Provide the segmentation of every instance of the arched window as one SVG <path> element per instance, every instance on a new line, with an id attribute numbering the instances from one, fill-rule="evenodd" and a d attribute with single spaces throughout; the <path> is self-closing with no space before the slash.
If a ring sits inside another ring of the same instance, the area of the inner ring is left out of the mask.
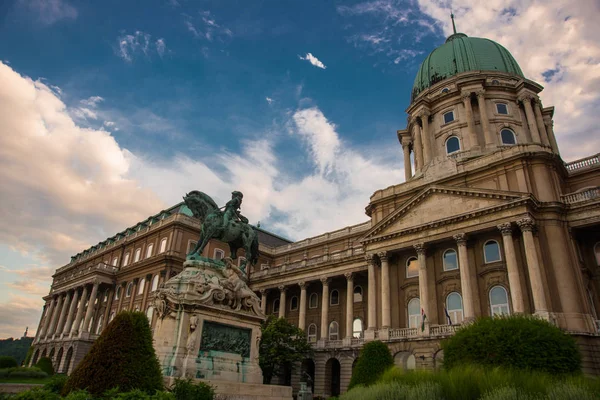
<path id="1" fill-rule="evenodd" d="M 456 251 L 452 249 L 447 249 L 443 254 L 443 267 L 444 271 L 447 271 L 459 269 L 457 255 Z"/>
<path id="2" fill-rule="evenodd" d="M 491 83 L 493 84 L 491 85 L 499 85 L 500 83 L 499 81 L 494 79 Z"/>
<path id="3" fill-rule="evenodd" d="M 220 260 L 224 258 L 225 254 L 225 252 L 223 250 L 219 249 L 215 249 L 214 252 L 214 257 L 212 257 L 216 260 Z"/>
<path id="4" fill-rule="evenodd" d="M 363 294 L 362 287 L 360 286 L 355 286 L 353 292 L 353 302 L 362 302 L 363 298 Z"/>
<path id="5" fill-rule="evenodd" d="M 158 274 L 154 276 L 152 280 L 152 287 L 151 291 L 156 291 L 158 288 L 159 279 L 159 275 Z"/>
<path id="6" fill-rule="evenodd" d="M 443 114 L 444 122 L 446 124 L 451 122 L 455 120 L 453 111 L 450 111 Z"/>
<path id="7" fill-rule="evenodd" d="M 148 258 L 152 256 L 153 250 L 153 245 L 152 243 L 148 245 L 146 251 L 146 258 Z"/>
<path id="8" fill-rule="evenodd" d="M 510 313 L 509 309 L 508 300 L 508 296 L 505 288 L 501 286 L 495 286 L 490 290 L 489 294 L 491 310 L 491 316 L 502 315 L 507 315 Z"/>
<path id="9" fill-rule="evenodd" d="M 410 354 L 406 359 L 406 370 L 415 370 L 416 368 L 416 360 L 414 355 L 412 354 Z"/>
<path id="10" fill-rule="evenodd" d="M 146 312 L 146 315 L 150 323 L 152 323 L 152 320 L 154 312 L 154 308 L 153 306 L 149 306 Z"/>
<path id="11" fill-rule="evenodd" d="M 123 263 L 123 266 L 127 266 L 129 262 L 130 253 L 126 253 L 125 256 Z"/>
<path id="12" fill-rule="evenodd" d="M 448 155 L 456 152 L 460 150 L 460 142 L 457 136 L 450 136 L 446 141 L 446 147 L 447 153 Z"/>
<path id="13" fill-rule="evenodd" d="M 134 257 L 134 261 L 133 261 L 134 263 L 139 261 L 140 260 L 141 252 L 141 248 L 139 248 L 135 250 Z"/>
<path id="14" fill-rule="evenodd" d="M 337 322 L 336 321 L 332 321 L 329 326 L 329 340 L 338 340 L 339 336 L 339 326 Z"/>
<path id="15" fill-rule="evenodd" d="M 280 305 L 280 301 L 279 299 L 275 299 L 273 303 L 273 312 L 274 314 L 279 312 Z"/>
<path id="16" fill-rule="evenodd" d="M 136 294 L 140 295 L 144 293 L 145 287 L 145 282 L 146 284 L 145 278 L 143 278 L 139 281 L 138 288 L 138 293 Z"/>
<path id="17" fill-rule="evenodd" d="M 129 282 L 126 289 L 126 297 L 130 297 L 132 295 L 133 287 L 133 282 Z"/>
<path id="18" fill-rule="evenodd" d="M 293 311 L 298 309 L 298 298 L 297 296 L 293 296 L 290 301 L 290 310 L 292 310 Z"/>
<path id="19" fill-rule="evenodd" d="M 418 261 L 416 257 L 411 257 L 407 260 L 406 267 L 406 276 L 407 278 L 418 277 L 419 268 L 418 265 Z"/>
<path id="20" fill-rule="evenodd" d="M 496 109 L 498 114 L 507 115 L 508 115 L 508 105 L 505 103 L 496 103 Z"/>
<path id="21" fill-rule="evenodd" d="M 596 262 L 599 267 L 600 265 L 600 242 L 597 242 L 594 247 L 594 253 Z"/>
<path id="22" fill-rule="evenodd" d="M 443 88 L 441 91 L 441 93 L 445 93 L 444 94 L 449 92 L 449 88 L 445 87 L 447 88 Z"/>
<path id="23" fill-rule="evenodd" d="M 508 129 L 503 129 L 501 132 L 501 138 L 502 144 L 507 145 L 514 145 L 516 144 L 516 140 L 514 132 Z"/>
<path id="24" fill-rule="evenodd" d="M 464 318 L 463 315 L 463 309 L 462 298 L 460 294 L 456 292 L 453 292 L 447 295 L 446 302 L 446 309 L 448 314 L 450 318 L 449 319 L 448 324 L 458 324 L 462 323 Z"/>
<path id="25" fill-rule="evenodd" d="M 332 290 L 331 294 L 330 295 L 330 305 L 339 305 L 339 292 L 336 290 Z"/>
<path id="26" fill-rule="evenodd" d="M 162 238 L 164 239 L 161 239 L 159 250 L 159 253 L 162 253 L 166 251 L 167 243 L 167 238 Z"/>
<path id="27" fill-rule="evenodd" d="M 308 334 L 307 332 L 308 342 L 312 343 L 315 343 L 317 340 L 317 328 L 316 324 L 310 324 L 308 328 Z"/>
<path id="28" fill-rule="evenodd" d="M 362 320 L 359 318 L 355 318 L 353 322 L 353 337 L 356 338 L 361 338 L 363 333 L 363 327 Z"/>
<path id="29" fill-rule="evenodd" d="M 119 286 L 121 285 L 117 286 L 115 293 L 115 295 L 114 299 L 117 300 L 118 300 L 121 294 L 121 286 Z"/>
<path id="30" fill-rule="evenodd" d="M 419 298 L 414 298 L 409 301 L 407 308 L 409 328 L 418 328 L 420 321 L 420 302 Z"/>
<path id="31" fill-rule="evenodd" d="M 118 257 L 114 257 L 112 262 L 112 266 L 116 267 L 118 263 Z"/>
<path id="32" fill-rule="evenodd" d="M 313 293 L 310 295 L 309 302 L 309 308 L 317 308 L 318 306 L 318 295 L 317 293 Z"/>
<path id="33" fill-rule="evenodd" d="M 484 257 L 485 263 L 490 263 L 494 262 L 501 261 L 501 258 L 499 244 L 494 240 L 488 240 L 484 245 Z"/>

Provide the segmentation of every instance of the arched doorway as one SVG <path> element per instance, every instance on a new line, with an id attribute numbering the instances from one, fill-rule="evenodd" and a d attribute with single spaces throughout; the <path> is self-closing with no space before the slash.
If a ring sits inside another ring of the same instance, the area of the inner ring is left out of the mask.
<path id="1" fill-rule="evenodd" d="M 408 352 L 400 352 L 394 355 L 394 364 L 399 368 L 404 371 L 412 370 L 416 369 L 416 358 L 412 353 Z"/>
<path id="2" fill-rule="evenodd" d="M 315 370 L 315 362 L 311 359 L 306 359 L 302 362 L 301 369 L 301 373 L 300 382 L 308 382 L 312 393 L 314 393 Z M 307 378 L 310 377 L 310 380 Z"/>
<path id="3" fill-rule="evenodd" d="M 433 359 L 434 363 L 434 368 L 437 372 L 438 371 L 443 368 L 444 355 L 443 350 L 438 350 L 434 355 Z"/>
<path id="4" fill-rule="evenodd" d="M 51 352 L 50 350 L 49 358 L 52 360 L 53 360 L 55 352 L 55 348 L 52 348 Z"/>
<path id="5" fill-rule="evenodd" d="M 42 358 L 47 356 L 47 349 L 44 349 L 42 352 L 41 356 Z"/>
<path id="6" fill-rule="evenodd" d="M 70 367 L 72 359 L 73 351 L 73 347 L 70 347 L 68 351 L 67 352 L 65 360 L 63 369 L 63 373 L 68 374 L 70 371 Z"/>
<path id="7" fill-rule="evenodd" d="M 63 355 L 63 348 L 61 347 L 58 352 L 56 357 L 56 361 L 53 363 L 55 371 L 58 373 L 62 372 L 61 371 L 61 363 Z"/>
<path id="8" fill-rule="evenodd" d="M 330 396 L 339 396 L 340 392 L 340 384 L 341 366 L 339 360 L 332 358 L 327 361 L 326 365 L 326 369 L 325 390 L 328 390 Z"/>
<path id="9" fill-rule="evenodd" d="M 31 366 L 35 365 L 37 363 L 39 356 L 40 352 L 39 349 L 37 349 L 34 354 L 34 356 L 31 362 Z"/>

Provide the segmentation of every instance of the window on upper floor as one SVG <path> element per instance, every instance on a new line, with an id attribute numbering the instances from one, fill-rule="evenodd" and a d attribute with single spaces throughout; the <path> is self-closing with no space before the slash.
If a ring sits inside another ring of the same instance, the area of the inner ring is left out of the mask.
<path id="1" fill-rule="evenodd" d="M 494 79 L 491 83 L 493 84 L 491 85 L 499 85 L 500 83 L 499 81 Z"/>
<path id="2" fill-rule="evenodd" d="M 449 88 L 445 87 L 447 88 L 443 88 L 441 91 L 441 93 L 442 93 L 444 94 L 449 92 Z"/>
<path id="3" fill-rule="evenodd" d="M 318 295 L 317 293 L 313 293 L 310 295 L 309 302 L 309 308 L 313 309 L 318 307 Z"/>
<path id="4" fill-rule="evenodd" d="M 406 276 L 407 278 L 418 277 L 419 268 L 418 265 L 418 259 L 415 257 L 411 257 L 407 260 L 406 267 Z"/>
<path id="5" fill-rule="evenodd" d="M 339 305 L 339 294 L 338 290 L 332 290 L 331 294 L 330 295 L 330 305 Z"/>
<path id="6" fill-rule="evenodd" d="M 462 296 L 456 292 L 451 292 L 446 298 L 446 318 L 448 319 L 447 323 L 451 325 L 454 324 L 459 324 L 463 322 L 463 313 Z"/>
<path id="7" fill-rule="evenodd" d="M 133 282 L 129 282 L 126 288 L 126 297 L 130 297 L 132 295 L 133 289 Z"/>
<path id="8" fill-rule="evenodd" d="M 510 313 L 508 301 L 508 297 L 507 292 L 505 288 L 501 286 L 496 286 L 490 289 L 489 295 L 490 303 L 490 308 L 491 316 L 502 315 L 507 315 Z"/>
<path id="9" fill-rule="evenodd" d="M 114 299 L 117 300 L 118 300 L 121 294 L 121 286 L 119 286 L 121 285 L 117 286 L 115 293 L 115 295 Z"/>
<path id="10" fill-rule="evenodd" d="M 146 281 L 145 278 L 143 278 L 139 281 L 138 286 L 138 290 L 137 294 L 140 295 L 141 295 L 144 293 Z"/>
<path id="11" fill-rule="evenodd" d="M 458 266 L 458 262 L 457 255 L 456 251 L 452 249 L 447 249 L 443 254 L 443 267 L 444 271 L 446 271 L 455 270 L 459 268 Z"/>
<path id="12" fill-rule="evenodd" d="M 460 150 L 460 142 L 457 136 L 450 136 L 446 141 L 446 150 L 448 155 L 456 152 Z"/>
<path id="13" fill-rule="evenodd" d="M 123 263 L 123 266 L 127 266 L 129 262 L 130 253 L 126 253 L 125 256 Z"/>
<path id="14" fill-rule="evenodd" d="M 310 324 L 307 331 L 308 342 L 311 343 L 315 343 L 317 340 L 317 328 L 316 324 Z"/>
<path id="15" fill-rule="evenodd" d="M 118 263 L 118 257 L 114 257 L 112 262 L 112 266 L 116 267 Z"/>
<path id="16" fill-rule="evenodd" d="M 224 258 L 225 257 L 225 253 L 223 250 L 219 249 L 215 249 L 214 252 L 214 257 L 212 257 L 216 260 L 220 260 Z"/>
<path id="17" fill-rule="evenodd" d="M 187 252 L 186 254 L 190 254 L 195 247 L 196 247 L 197 243 L 196 241 L 191 241 L 191 239 L 188 243 Z"/>
<path id="18" fill-rule="evenodd" d="M 353 337 L 356 338 L 361 338 L 363 334 L 363 327 L 362 320 L 359 318 L 355 318 L 353 322 Z"/>
<path id="19" fill-rule="evenodd" d="M 498 114 L 507 115 L 508 115 L 508 105 L 505 103 L 496 103 L 496 109 Z"/>
<path id="20" fill-rule="evenodd" d="M 450 111 L 443 114 L 444 122 L 446 124 L 451 122 L 455 120 L 454 113 L 453 111 Z"/>
<path id="21" fill-rule="evenodd" d="M 297 310 L 298 308 L 298 298 L 297 296 L 293 296 L 290 301 L 290 310 L 293 311 Z"/>
<path id="22" fill-rule="evenodd" d="M 419 298 L 412 298 L 408 303 L 407 308 L 408 322 L 409 328 L 417 328 L 421 322 L 420 311 L 420 302 Z"/>
<path id="23" fill-rule="evenodd" d="M 152 244 L 148 244 L 146 251 L 146 258 L 148 258 L 152 256 L 153 254 L 153 244 L 151 243 Z"/>
<path id="24" fill-rule="evenodd" d="M 516 144 L 516 140 L 514 132 L 508 129 L 502 129 L 501 134 L 501 138 L 502 144 L 507 145 L 514 145 Z"/>
<path id="25" fill-rule="evenodd" d="M 501 261 L 501 257 L 500 248 L 498 242 L 494 240 L 490 240 L 485 243 L 483 248 L 484 252 L 484 259 L 485 263 L 490 263 L 494 262 Z"/>
<path id="26" fill-rule="evenodd" d="M 278 313 L 280 308 L 280 301 L 279 299 L 275 299 L 273 302 L 273 314 Z"/>
<path id="27" fill-rule="evenodd" d="M 357 285 L 357 286 L 354 287 L 353 294 L 353 302 L 362 302 L 363 298 L 363 292 L 362 287 Z"/>
<path id="28" fill-rule="evenodd" d="M 164 239 L 161 239 L 159 250 L 159 253 L 162 253 L 166 251 L 167 243 L 167 238 L 162 238 Z"/>
<path id="29" fill-rule="evenodd" d="M 159 279 L 159 275 L 157 274 L 153 276 L 151 287 L 151 291 L 156 291 L 158 289 Z"/>
<path id="30" fill-rule="evenodd" d="M 339 326 L 337 322 L 336 321 L 332 321 L 329 326 L 329 340 L 338 340 L 339 338 Z"/>
<path id="31" fill-rule="evenodd" d="M 135 250 L 134 257 L 134 261 L 133 261 L 134 263 L 139 261 L 140 259 L 141 253 L 141 249 L 139 248 Z"/>

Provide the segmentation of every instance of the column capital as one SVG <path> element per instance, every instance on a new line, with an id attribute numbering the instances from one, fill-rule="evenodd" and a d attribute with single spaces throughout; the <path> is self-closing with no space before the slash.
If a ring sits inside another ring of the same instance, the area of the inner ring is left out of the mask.
<path id="1" fill-rule="evenodd" d="M 424 243 L 418 243 L 413 246 L 418 255 L 424 255 L 426 250 L 426 247 Z"/>
<path id="2" fill-rule="evenodd" d="M 554 122 L 551 117 L 546 117 L 542 119 L 544 123 L 547 127 L 552 127 L 554 126 Z"/>
<path id="3" fill-rule="evenodd" d="M 308 284 L 304 281 L 299 281 L 301 282 L 298 282 L 299 287 L 302 289 L 306 289 L 307 285 Z"/>
<path id="4" fill-rule="evenodd" d="M 278 288 L 280 292 L 282 292 L 287 291 L 287 287 L 284 285 L 279 285 Z"/>
<path id="5" fill-rule="evenodd" d="M 345 273 L 344 274 L 344 275 L 348 282 L 349 281 L 353 281 L 353 279 L 354 277 L 352 272 L 347 272 Z"/>
<path id="6" fill-rule="evenodd" d="M 512 224 L 509 222 L 505 222 L 507 223 L 502 223 L 497 225 L 497 227 L 500 231 L 503 236 L 511 236 L 512 234 Z"/>
<path id="7" fill-rule="evenodd" d="M 374 262 L 374 254 L 366 254 L 365 256 L 365 260 L 367 264 L 372 265 Z"/>
<path id="8" fill-rule="evenodd" d="M 321 277 L 320 280 L 324 286 L 328 286 L 331 281 L 332 280 L 328 277 Z"/>
<path id="9" fill-rule="evenodd" d="M 137 285 L 139 281 L 139 278 L 135 278 L 131 281 L 136 285 Z"/>
<path id="10" fill-rule="evenodd" d="M 468 100 L 470 101 L 472 91 L 461 91 L 460 95 L 463 102 L 466 102 Z"/>
<path id="11" fill-rule="evenodd" d="M 526 217 L 516 221 L 517 225 L 518 225 L 522 232 L 532 232 L 535 226 L 535 221 L 530 217 Z"/>
<path id="12" fill-rule="evenodd" d="M 520 102 L 525 103 L 534 99 L 534 97 L 532 94 L 528 93 L 523 93 L 519 95 L 517 99 Z"/>
<path id="13" fill-rule="evenodd" d="M 457 242 L 458 245 L 466 245 L 467 240 L 466 238 L 466 234 L 464 233 L 461 233 L 453 235 L 453 239 Z"/>
<path id="14" fill-rule="evenodd" d="M 146 274 L 145 279 L 148 281 L 152 279 L 153 275 L 151 274 Z"/>
<path id="15" fill-rule="evenodd" d="M 476 96 L 479 98 L 481 98 L 485 96 L 485 91 L 484 89 L 480 89 L 476 91 L 475 92 Z"/>
<path id="16" fill-rule="evenodd" d="M 259 290 L 259 291 L 261 294 L 263 296 L 269 292 L 269 289 L 262 288 L 260 289 Z"/>
<path id="17" fill-rule="evenodd" d="M 402 147 L 410 147 L 412 144 L 412 139 L 409 137 L 403 136 L 401 140 L 401 143 Z"/>
<path id="18" fill-rule="evenodd" d="M 383 261 L 385 260 L 386 262 L 388 259 L 388 253 L 385 251 L 381 251 L 383 252 L 378 252 L 377 254 L 380 260 Z"/>
<path id="19" fill-rule="evenodd" d="M 418 112 L 417 116 L 421 118 L 422 120 L 428 118 L 431 114 L 431 112 L 430 111 L 426 109 L 422 109 L 422 110 Z"/>

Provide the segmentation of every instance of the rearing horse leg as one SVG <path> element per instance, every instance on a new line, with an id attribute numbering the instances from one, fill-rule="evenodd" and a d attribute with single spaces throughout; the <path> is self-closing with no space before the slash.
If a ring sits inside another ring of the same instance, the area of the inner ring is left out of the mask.
<path id="1" fill-rule="evenodd" d="M 198 250 L 194 254 L 201 257 L 202 254 L 204 249 L 212 237 L 214 232 L 212 231 L 207 231 L 206 233 L 201 235 L 202 241 L 199 247 L 197 244 Z"/>

